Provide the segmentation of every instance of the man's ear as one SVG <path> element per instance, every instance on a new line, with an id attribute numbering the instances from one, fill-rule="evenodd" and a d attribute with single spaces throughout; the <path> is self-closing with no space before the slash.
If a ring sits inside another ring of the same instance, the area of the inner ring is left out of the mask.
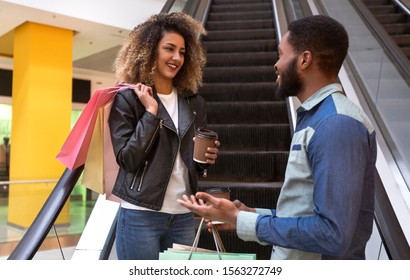
<path id="1" fill-rule="evenodd" d="M 301 55 L 301 68 L 304 69 L 308 68 L 312 62 L 312 55 L 310 51 L 304 51 Z"/>

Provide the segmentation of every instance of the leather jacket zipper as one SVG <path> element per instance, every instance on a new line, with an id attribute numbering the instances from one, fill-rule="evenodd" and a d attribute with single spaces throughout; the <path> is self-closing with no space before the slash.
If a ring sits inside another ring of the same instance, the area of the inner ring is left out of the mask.
<path id="1" fill-rule="evenodd" d="M 162 126 L 163 121 L 164 120 L 160 119 L 160 123 L 158 127 L 156 129 L 154 133 L 154 135 L 151 140 L 145 151 L 146 154 L 148 150 L 149 150 L 152 144 L 156 134 L 157 134 L 159 129 L 163 127 Z M 140 191 L 141 189 L 142 184 L 145 173 L 148 165 L 148 161 L 145 161 L 145 163 L 142 175 L 141 174 L 141 179 L 137 190 Z M 135 175 L 132 182 L 131 189 L 133 189 L 135 184 L 136 180 L 138 174 L 135 174 Z"/>
<path id="2" fill-rule="evenodd" d="M 134 186 L 138 173 L 136 173 L 133 178 L 132 183 L 130 187 L 131 190 L 133 190 Z"/>
<path id="3" fill-rule="evenodd" d="M 138 187 L 138 191 L 140 191 L 143 178 L 148 164 L 148 161 L 145 161 L 145 163 L 142 175 L 141 174 L 141 179 L 140 183 Z M 133 178 L 133 180 L 130 188 L 131 190 L 134 189 L 134 186 L 136 182 L 137 176 L 138 178 L 138 173 L 136 173 Z"/>
<path id="4" fill-rule="evenodd" d="M 159 125 L 156 129 L 152 138 L 149 144 L 145 150 L 145 153 L 147 153 L 147 152 L 150 148 L 151 147 L 154 140 L 155 136 L 158 132 L 158 131 L 161 127 L 162 129 L 163 121 L 161 118 L 160 121 Z"/>
<path id="5" fill-rule="evenodd" d="M 145 161 L 145 164 L 142 175 L 141 176 L 140 182 L 138 186 L 138 189 L 136 190 L 141 191 L 141 189 L 145 173 L 148 165 L 148 161 Z"/>

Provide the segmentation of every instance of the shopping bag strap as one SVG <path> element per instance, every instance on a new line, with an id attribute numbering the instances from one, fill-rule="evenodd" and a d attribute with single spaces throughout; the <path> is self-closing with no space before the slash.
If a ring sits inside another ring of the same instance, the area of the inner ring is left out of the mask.
<path id="1" fill-rule="evenodd" d="M 225 252 L 225 248 L 224 247 L 218 231 L 216 227 L 212 226 L 212 232 L 215 245 L 218 256 L 219 259 L 222 260 L 221 254 L 221 250 L 223 252 Z M 188 260 L 191 260 L 193 253 L 196 252 L 198 245 L 202 227 L 203 223 L 205 219 L 203 218 L 202 218 L 200 223 L 194 240 L 193 245 L 191 248 L 190 253 L 188 257 Z"/>
<path id="2" fill-rule="evenodd" d="M 212 232 L 214 236 L 214 239 L 216 239 L 215 243 L 217 243 L 221 251 L 222 252 L 226 252 L 226 250 L 224 246 L 218 230 L 213 224 L 212 228 Z"/>

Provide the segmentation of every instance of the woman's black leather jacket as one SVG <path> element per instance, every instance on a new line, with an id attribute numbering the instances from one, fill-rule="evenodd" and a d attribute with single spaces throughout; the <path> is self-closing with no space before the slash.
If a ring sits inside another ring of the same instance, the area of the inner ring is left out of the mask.
<path id="1" fill-rule="evenodd" d="M 118 92 L 113 102 L 109 118 L 109 124 L 112 142 L 117 163 L 120 167 L 119 172 L 112 193 L 122 199 L 136 205 L 155 210 L 161 209 L 169 180 L 178 151 L 180 151 L 182 158 L 188 169 L 189 177 L 189 183 L 192 193 L 197 192 L 198 174 L 203 172 L 209 165 L 196 163 L 193 159 L 193 140 L 196 128 L 205 127 L 207 123 L 206 114 L 206 104 L 202 97 L 198 95 L 184 96 L 178 93 L 179 127 L 179 133 L 177 132 L 172 120 L 154 90 L 154 96 L 158 103 L 158 112 L 156 117 L 146 110 L 132 89 L 127 89 Z"/>

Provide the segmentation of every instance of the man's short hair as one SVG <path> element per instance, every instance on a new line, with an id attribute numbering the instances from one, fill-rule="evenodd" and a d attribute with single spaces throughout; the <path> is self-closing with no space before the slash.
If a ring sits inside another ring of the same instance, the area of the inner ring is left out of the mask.
<path id="1" fill-rule="evenodd" d="M 347 54 L 349 43 L 348 35 L 344 27 L 337 21 L 330 17 L 322 15 L 315 15 L 296 20 L 290 23 L 288 27 L 289 34 L 288 41 L 292 46 L 294 50 L 298 55 L 305 51 L 309 51 L 312 53 L 313 59 L 317 62 L 319 67 L 322 71 L 337 75 Z"/>

